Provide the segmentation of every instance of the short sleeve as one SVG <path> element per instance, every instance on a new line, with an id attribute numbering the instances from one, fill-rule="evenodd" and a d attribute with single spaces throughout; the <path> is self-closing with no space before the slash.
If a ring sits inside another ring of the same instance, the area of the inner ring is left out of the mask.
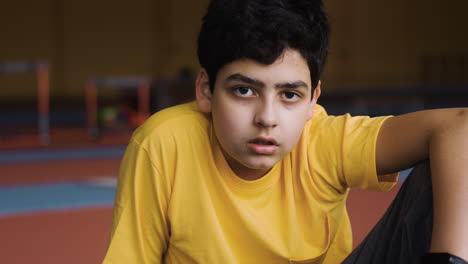
<path id="1" fill-rule="evenodd" d="M 313 119 L 309 131 L 311 134 L 311 145 L 309 155 L 316 175 L 329 185 L 333 186 L 336 191 L 343 194 L 347 188 L 354 187 L 383 191 L 389 190 L 395 183 L 397 179 L 397 174 L 380 176 L 377 175 L 376 160 L 376 147 L 378 134 L 383 122 L 390 116 L 372 118 L 365 116 L 357 116 L 353 117 L 348 114 L 340 116 L 324 116 Z"/>
<path id="2" fill-rule="evenodd" d="M 121 165 L 114 207 L 110 239 L 105 258 L 103 263 L 161 263 L 164 254 L 168 246 L 169 236 L 169 222 L 166 215 L 170 194 L 170 184 L 160 174 L 154 165 L 145 149 L 136 142 L 132 142 L 128 146 Z"/>

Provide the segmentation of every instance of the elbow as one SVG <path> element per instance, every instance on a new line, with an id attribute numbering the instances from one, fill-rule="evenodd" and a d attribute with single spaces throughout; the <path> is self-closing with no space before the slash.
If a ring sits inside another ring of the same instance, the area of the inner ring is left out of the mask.
<path id="1" fill-rule="evenodd" d="M 461 135 L 468 136 L 468 108 L 461 108 L 457 109 L 453 109 L 452 111 L 448 111 L 443 117 L 442 120 L 437 127 L 434 132 L 438 135 L 452 136 L 457 135 Z"/>
<path id="2" fill-rule="evenodd" d="M 456 116 L 459 118 L 465 119 L 465 121 L 468 117 L 467 118 L 468 114 L 468 108 L 464 108 L 460 109 L 457 109 Z"/>
<path id="3" fill-rule="evenodd" d="M 468 132 L 468 112 L 468 108 L 463 108 L 461 109 L 457 109 L 454 119 L 456 119 L 452 122 L 454 123 L 453 126 L 455 129 L 460 129 L 465 132 Z M 468 135 L 468 133 L 467 134 L 464 135 Z"/>

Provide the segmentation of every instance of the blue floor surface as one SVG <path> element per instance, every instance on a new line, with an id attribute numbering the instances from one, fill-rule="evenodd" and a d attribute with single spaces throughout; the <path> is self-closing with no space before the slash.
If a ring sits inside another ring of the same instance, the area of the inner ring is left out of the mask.
<path id="1" fill-rule="evenodd" d="M 5 163 L 16 163 L 31 162 L 54 161 L 66 160 L 81 159 L 108 158 L 121 158 L 123 155 L 125 150 L 125 146 L 117 146 L 115 147 L 98 147 L 94 148 L 72 149 L 37 150 L 1 151 L 0 154 L 0 164 Z"/>
<path id="2" fill-rule="evenodd" d="M 102 186 L 86 182 L 68 182 L 64 183 L 58 183 L 10 186 L 4 187 L 0 187 L 0 216 L 6 216 L 55 210 L 76 209 L 105 206 L 112 206 L 115 194 L 115 187 L 110 186 Z"/>

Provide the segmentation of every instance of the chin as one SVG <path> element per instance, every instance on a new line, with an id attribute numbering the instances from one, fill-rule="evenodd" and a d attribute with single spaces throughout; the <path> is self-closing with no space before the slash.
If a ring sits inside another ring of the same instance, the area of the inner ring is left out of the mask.
<path id="1" fill-rule="evenodd" d="M 279 160 L 273 159 L 269 159 L 271 160 L 265 160 L 249 162 L 249 163 L 243 165 L 251 169 L 255 169 L 260 170 L 270 169 L 275 166 L 278 161 Z"/>

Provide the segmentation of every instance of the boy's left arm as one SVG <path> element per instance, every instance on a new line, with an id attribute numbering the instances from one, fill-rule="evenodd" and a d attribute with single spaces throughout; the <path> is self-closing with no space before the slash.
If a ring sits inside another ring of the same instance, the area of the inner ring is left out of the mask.
<path id="1" fill-rule="evenodd" d="M 391 173 L 408 168 L 421 160 L 430 159 L 433 186 L 434 202 L 434 224 L 430 252 L 448 252 L 468 260 L 468 115 L 468 108 L 456 108 L 422 111 L 389 118 L 383 124 L 378 137 L 376 151 L 376 161 L 377 171 L 379 175 Z"/>

